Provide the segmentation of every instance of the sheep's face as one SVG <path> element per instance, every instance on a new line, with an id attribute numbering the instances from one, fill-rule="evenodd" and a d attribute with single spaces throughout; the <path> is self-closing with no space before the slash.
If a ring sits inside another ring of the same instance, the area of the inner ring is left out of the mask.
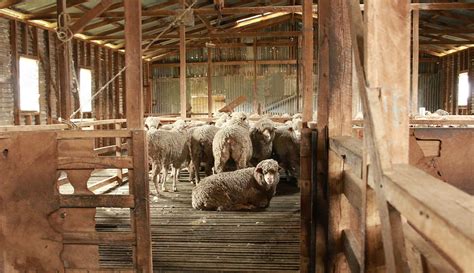
<path id="1" fill-rule="evenodd" d="M 274 129 L 273 127 L 271 128 L 265 128 L 262 133 L 262 135 L 264 139 L 264 141 L 268 143 L 268 142 L 272 141 L 272 140 L 274 136 Z"/>
<path id="2" fill-rule="evenodd" d="M 268 160 L 264 160 L 260 162 L 257 166 L 255 170 L 256 174 L 256 178 L 260 183 L 269 187 L 276 186 L 277 183 L 278 185 L 279 179 L 279 167 L 278 163 L 274 160 L 270 159 Z"/>

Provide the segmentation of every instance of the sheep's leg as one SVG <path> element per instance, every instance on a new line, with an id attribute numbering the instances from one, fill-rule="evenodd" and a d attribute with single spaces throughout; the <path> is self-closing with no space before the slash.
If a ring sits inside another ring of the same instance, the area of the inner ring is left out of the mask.
<path id="1" fill-rule="evenodd" d="M 165 166 L 163 169 L 162 183 L 161 187 L 163 192 L 166 191 L 167 191 L 166 188 L 166 182 L 168 174 L 168 168 Z"/>
<path id="2" fill-rule="evenodd" d="M 235 163 L 236 161 L 237 169 L 242 169 L 247 167 L 247 154 L 244 152 L 242 152 L 239 158 L 234 158 Z"/>
<path id="3" fill-rule="evenodd" d="M 194 172 L 194 176 L 195 184 L 197 185 L 200 181 L 199 173 L 200 167 L 201 161 L 200 163 L 200 158 L 193 160 Z M 192 184 L 192 179 L 191 182 Z"/>
<path id="4" fill-rule="evenodd" d="M 158 187 L 158 183 L 157 178 L 159 171 L 159 165 L 157 163 L 153 162 L 152 165 L 152 181 L 153 181 L 157 196 L 159 194 Z M 159 177 L 160 179 L 162 178 L 160 177 Z"/>
<path id="5" fill-rule="evenodd" d="M 178 178 L 178 176 L 180 172 L 180 168 L 174 168 L 173 166 L 172 171 L 174 171 L 174 175 L 172 187 L 172 191 L 175 192 L 177 191 L 177 187 L 176 185 Z"/>

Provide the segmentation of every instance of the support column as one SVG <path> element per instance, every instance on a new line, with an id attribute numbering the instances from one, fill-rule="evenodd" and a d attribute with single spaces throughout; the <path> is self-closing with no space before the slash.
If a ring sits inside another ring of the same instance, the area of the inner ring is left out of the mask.
<path id="1" fill-rule="evenodd" d="M 141 58 L 142 54 L 141 43 L 141 5 L 139 1 L 124 0 L 125 16 L 125 64 L 127 67 L 125 74 L 126 84 L 125 83 L 126 91 L 127 127 L 130 129 L 142 129 L 144 125 L 143 120 L 143 113 L 142 70 L 142 62 Z"/>
<path id="2" fill-rule="evenodd" d="M 258 113 L 258 103 L 257 84 L 257 51 L 256 38 L 254 39 L 253 50 L 253 58 L 254 56 L 253 65 L 254 70 L 253 85 L 253 109 L 254 113 Z"/>
<path id="3" fill-rule="evenodd" d="M 350 29 L 350 20 L 346 11 L 348 10 L 348 0 L 330 0 L 329 19 L 328 43 L 329 47 L 328 51 L 329 61 L 329 91 L 327 95 L 328 109 L 328 121 L 327 125 L 329 138 L 339 136 L 351 136 L 352 132 L 352 47 Z M 342 197 L 343 176 L 342 172 L 344 163 L 342 159 L 333 152 L 329 150 L 328 163 L 328 214 L 328 239 L 327 248 L 329 259 L 328 270 L 336 273 L 336 269 L 342 266 L 338 264 L 341 260 L 339 256 L 343 255 L 342 238 L 342 230 L 349 227 L 350 217 L 348 214 L 350 208 Z"/>
<path id="4" fill-rule="evenodd" d="M 185 26 L 182 22 L 179 28 L 179 36 L 180 40 L 179 43 L 180 65 L 180 108 L 181 116 L 182 118 L 186 118 L 187 101 L 186 95 L 186 57 L 185 34 Z M 183 9 L 185 8 L 185 2 L 184 0 L 180 0 L 180 3 Z"/>
<path id="5" fill-rule="evenodd" d="M 207 101 L 208 99 L 208 117 L 212 117 L 212 50 L 211 48 L 207 48 L 208 57 L 207 55 L 208 69 L 207 74 L 208 88 L 207 93 L 208 91 L 207 97 L 208 95 Z"/>
<path id="6" fill-rule="evenodd" d="M 61 98 L 61 110 L 60 117 L 68 120 L 73 111 L 72 108 L 71 80 L 71 64 L 70 42 L 66 42 L 58 41 L 57 48 L 58 63 L 59 87 Z M 58 16 L 61 14 L 67 9 L 66 0 L 57 0 L 57 8 L 58 20 L 63 26 L 67 26 L 68 22 L 66 16 Z"/>
<path id="7" fill-rule="evenodd" d="M 420 10 L 416 9 L 412 11 L 412 40 L 412 79 L 411 102 L 411 114 L 418 114 L 418 91 L 419 87 L 418 85 L 419 63 L 419 11 Z"/>
<path id="8" fill-rule="evenodd" d="M 301 193 L 301 226 L 300 249 L 300 272 L 305 273 L 311 271 L 311 264 L 315 261 L 311 261 L 311 244 L 312 210 L 312 202 L 311 197 L 312 193 L 311 176 L 311 132 L 306 123 L 312 119 L 313 83 L 313 57 L 314 53 L 313 34 L 313 25 L 312 0 L 303 0 L 303 35 L 302 54 L 303 58 L 302 62 L 303 82 L 303 128 L 301 136 L 300 155 L 301 164 L 300 165 L 300 177 L 299 181 Z"/>
<path id="9" fill-rule="evenodd" d="M 327 260 L 327 243 L 328 221 L 328 208 L 326 190 L 328 175 L 328 114 L 329 74 L 329 28 L 330 24 L 329 20 L 330 4 L 331 0 L 319 0 L 318 3 L 318 83 L 317 129 L 318 129 L 317 166 L 316 182 L 318 217 L 316 220 L 316 245 L 317 249 L 316 258 L 316 272 L 321 273 L 326 272 Z M 302 53 L 303 60 L 307 57 Z"/>
<path id="10" fill-rule="evenodd" d="M 411 32 L 410 19 L 410 1 L 376 0 L 367 0 L 364 13 L 366 33 L 365 39 L 366 43 L 364 55 L 368 85 L 373 88 L 380 87 L 382 91 L 383 112 L 385 113 L 387 139 L 392 140 L 388 143 L 389 152 L 392 156 L 392 164 L 403 163 L 408 164 L 409 117 L 410 79 L 410 36 Z"/>

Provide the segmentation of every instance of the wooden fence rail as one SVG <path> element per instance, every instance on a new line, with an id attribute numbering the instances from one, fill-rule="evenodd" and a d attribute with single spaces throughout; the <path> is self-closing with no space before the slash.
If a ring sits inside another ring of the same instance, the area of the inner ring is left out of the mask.
<path id="1" fill-rule="evenodd" d="M 474 225 L 474 200 L 470 195 L 442 181 L 435 178 L 412 166 L 403 164 L 394 164 L 392 171 L 385 174 L 381 184 L 387 201 L 408 221 L 402 225 L 405 232 L 405 238 L 410 241 L 421 255 L 429 264 L 440 272 L 473 272 L 474 266 L 472 259 L 474 255 L 474 229 L 470 228 Z M 330 149 L 336 153 L 344 162 L 343 167 L 342 192 L 352 206 L 359 212 L 365 210 L 362 200 L 366 199 L 366 196 L 362 196 L 363 188 L 369 186 L 368 190 L 373 191 L 375 184 L 371 171 L 372 165 L 368 169 L 369 175 L 367 181 L 363 180 L 362 176 L 353 171 L 359 169 L 366 164 L 363 160 L 362 148 L 363 144 L 361 140 L 348 137 L 330 138 Z M 370 244 L 370 241 L 365 241 L 364 230 L 345 229 L 340 231 L 343 239 L 344 251 L 352 272 L 359 272 L 366 255 L 361 250 L 361 244 Z M 357 237 L 363 240 L 358 242 Z"/>

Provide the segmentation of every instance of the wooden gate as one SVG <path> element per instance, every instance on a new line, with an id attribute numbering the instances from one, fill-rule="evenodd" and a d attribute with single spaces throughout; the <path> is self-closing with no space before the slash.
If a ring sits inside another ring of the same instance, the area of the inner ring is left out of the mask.
<path id="1" fill-rule="evenodd" d="M 108 270 L 100 269 L 98 257 L 98 244 L 109 244 L 132 245 L 134 267 L 121 272 L 152 272 L 149 214 L 145 130 L 125 130 L 91 131 L 73 130 L 75 131 L 11 132 L 0 136 L 0 168 L 3 173 L 0 185 L 0 242 L 2 254 L 0 258 L 0 268 L 5 272 L 27 272 L 31 270 L 39 272 L 93 272 L 98 269 L 102 272 L 117 272 L 117 270 Z M 129 193 L 125 195 L 96 195 L 87 187 L 87 182 L 92 172 L 98 169 L 128 169 L 129 183 Z M 116 232 L 112 233 L 95 231 L 95 217 L 96 207 L 130 208 L 131 230 L 128 232 Z M 128 155 L 100 156 L 94 150 L 94 140 L 100 138 L 112 138 L 117 140 L 126 139 L 128 143 Z M 73 194 L 59 194 L 58 178 L 61 172 L 65 172 L 74 190 Z"/>

